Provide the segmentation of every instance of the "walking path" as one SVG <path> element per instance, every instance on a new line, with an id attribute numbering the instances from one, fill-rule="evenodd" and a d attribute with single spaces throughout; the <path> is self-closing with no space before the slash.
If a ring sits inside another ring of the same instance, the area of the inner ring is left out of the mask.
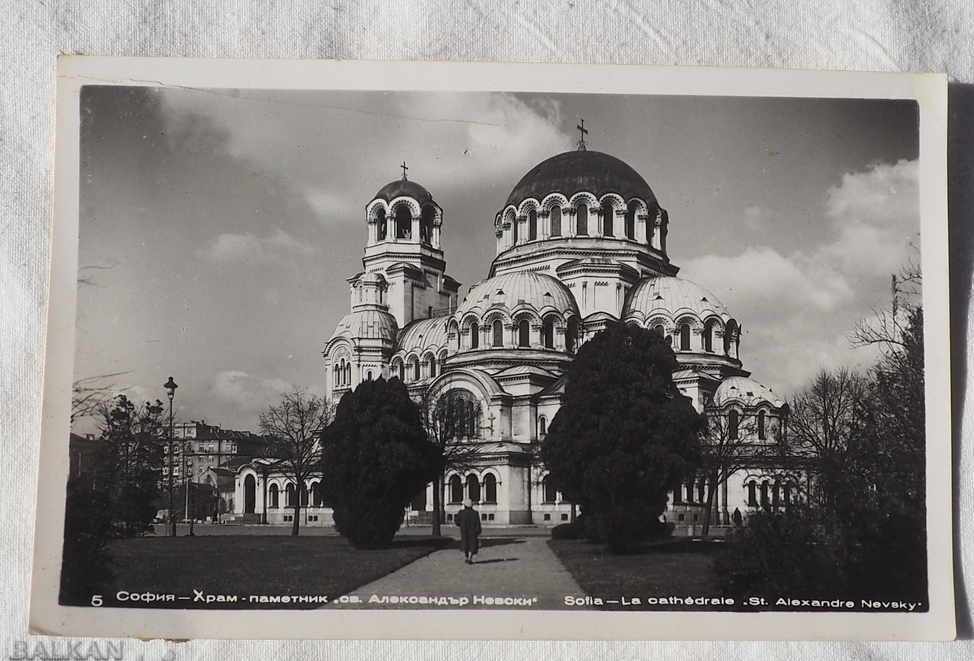
<path id="1" fill-rule="evenodd" d="M 471 601 L 463 608 L 512 608 L 501 604 L 473 604 L 474 597 L 504 597 L 526 599 L 528 603 L 518 603 L 515 608 L 562 609 L 565 595 L 583 596 L 584 592 L 547 545 L 547 537 L 515 536 L 481 537 L 481 549 L 472 565 L 465 564 L 463 552 L 456 548 L 437 551 L 354 591 L 362 600 L 363 608 L 444 608 L 440 606 L 396 603 L 368 603 L 371 595 L 393 597 L 466 597 Z"/>

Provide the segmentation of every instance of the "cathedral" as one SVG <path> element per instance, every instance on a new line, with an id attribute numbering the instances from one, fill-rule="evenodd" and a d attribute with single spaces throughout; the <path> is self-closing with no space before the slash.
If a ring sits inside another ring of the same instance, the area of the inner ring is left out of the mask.
<path id="1" fill-rule="evenodd" d="M 449 522 L 466 497 L 474 501 L 485 525 L 556 525 L 570 520 L 573 508 L 552 485 L 535 451 L 560 407 L 565 371 L 580 346 L 616 319 L 658 332 L 673 346 L 680 368 L 672 378 L 697 409 L 729 418 L 733 435 L 746 434 L 755 446 L 778 443 L 787 417 L 787 406 L 767 387 L 750 378 L 740 359 L 741 323 L 708 289 L 682 277 L 666 251 L 670 217 L 642 176 L 622 160 L 587 148 L 583 133 L 577 149 L 552 156 L 526 171 L 494 217 L 495 253 L 486 277 L 460 296 L 461 284 L 449 275 L 442 243 L 446 215 L 427 188 L 407 177 L 405 162 L 402 177 L 381 187 L 365 208 L 366 241 L 361 271 L 347 278 L 351 311 L 340 320 L 323 350 L 327 394 L 334 402 L 365 379 L 399 377 L 417 402 L 434 402 L 447 392 L 476 404 L 479 420 L 468 430 L 469 442 L 481 447 L 471 467 L 446 473 L 442 498 Z M 320 502 L 317 477 L 299 490 L 255 461 L 238 469 L 236 484 L 238 513 L 268 522 L 288 522 L 291 498 L 302 498 L 304 523 L 328 526 L 331 511 Z M 711 521 L 717 529 L 735 524 L 759 507 L 777 506 L 788 499 L 788 488 L 757 469 L 738 470 L 717 485 Z M 665 516 L 684 534 L 693 534 L 700 523 L 709 484 L 691 479 L 671 494 Z M 432 485 L 413 502 L 406 522 L 431 520 Z M 757 424 L 737 427 L 745 417 Z"/>

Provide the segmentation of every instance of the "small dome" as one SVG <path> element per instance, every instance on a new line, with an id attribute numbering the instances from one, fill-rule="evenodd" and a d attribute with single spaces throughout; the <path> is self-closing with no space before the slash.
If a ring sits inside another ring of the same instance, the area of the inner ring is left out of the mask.
<path id="1" fill-rule="evenodd" d="M 416 321 L 406 326 L 400 334 L 397 344 L 397 350 L 407 352 L 414 351 L 420 354 L 429 349 L 438 350 L 447 347 L 447 328 L 448 316 L 442 316 Z"/>
<path id="2" fill-rule="evenodd" d="M 541 162 L 524 175 L 511 192 L 505 205 L 519 205 L 525 198 L 534 198 L 540 201 L 549 194 L 557 192 L 569 197 L 580 191 L 587 191 L 599 197 L 607 193 L 615 193 L 628 200 L 634 197 L 642 199 L 651 211 L 658 206 L 655 195 L 645 180 L 630 166 L 616 157 L 597 151 L 579 150 L 561 153 Z"/>
<path id="3" fill-rule="evenodd" d="M 382 187 L 376 194 L 374 198 L 380 198 L 388 202 L 398 197 L 410 197 L 421 203 L 432 201 L 432 196 L 430 192 L 420 184 L 414 181 L 406 179 L 400 179 L 391 182 Z"/>
<path id="4" fill-rule="evenodd" d="M 727 378 L 719 385 L 714 394 L 713 399 L 714 404 L 719 407 L 731 401 L 737 401 L 746 406 L 755 406 L 762 403 L 768 403 L 777 408 L 784 405 L 784 401 L 777 397 L 770 388 L 759 383 L 748 377 L 735 376 Z"/>
<path id="5" fill-rule="evenodd" d="M 539 313 L 549 310 L 555 310 L 562 314 L 579 315 L 576 302 L 570 290 L 559 280 L 551 276 L 539 273 L 523 271 L 504 274 L 487 279 L 473 286 L 454 315 L 459 321 L 471 311 L 479 316 L 492 307 L 498 306 L 510 311 L 520 308 L 527 307 Z"/>
<path id="6" fill-rule="evenodd" d="M 353 339 L 374 339 L 385 340 L 389 342 L 395 342 L 398 330 L 395 318 L 386 311 L 375 309 L 366 309 L 353 312 L 343 317 L 337 325 L 331 339 L 342 337 Z"/>
<path id="7" fill-rule="evenodd" d="M 692 314 L 702 319 L 716 315 L 724 321 L 730 320 L 730 316 L 724 306 L 713 293 L 691 281 L 673 276 L 655 276 L 640 281 L 630 293 L 623 312 L 623 319 L 635 318 L 644 321 L 649 320 L 654 314 L 661 313 L 665 316 L 675 319 L 684 314 Z"/>

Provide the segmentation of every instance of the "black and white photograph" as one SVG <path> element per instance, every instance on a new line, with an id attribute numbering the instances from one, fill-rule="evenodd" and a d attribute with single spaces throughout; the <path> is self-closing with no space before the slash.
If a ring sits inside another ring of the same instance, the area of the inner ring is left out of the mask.
<path id="1" fill-rule="evenodd" d="M 667 613 L 696 636 L 711 637 L 702 618 L 789 615 L 796 631 L 804 616 L 823 615 L 844 634 L 890 615 L 888 637 L 937 637 L 946 629 L 918 623 L 950 616 L 949 456 L 944 275 L 935 258 L 947 249 L 942 199 L 943 145 L 926 143 L 922 95 L 882 89 L 815 95 L 813 86 L 779 86 L 772 94 L 729 92 L 723 84 L 680 93 L 647 83 L 622 89 L 549 85 L 547 68 L 509 65 L 522 73 L 508 88 L 498 66 L 479 90 L 474 69 L 465 84 L 423 86 L 423 69 L 403 83 L 390 74 L 352 88 L 323 76 L 298 89 L 266 76 L 249 86 L 75 80 L 76 93 L 59 99 L 75 117 L 72 135 L 59 135 L 59 191 L 72 199 L 58 213 L 54 270 L 67 292 L 47 341 L 68 363 L 55 377 L 49 361 L 40 488 L 57 509 L 39 509 L 38 532 L 59 541 L 39 568 L 60 612 L 97 617 L 260 611 L 250 623 L 313 610 L 320 636 L 340 636 L 334 617 L 390 610 L 541 617 L 580 613 L 608 618 Z"/>

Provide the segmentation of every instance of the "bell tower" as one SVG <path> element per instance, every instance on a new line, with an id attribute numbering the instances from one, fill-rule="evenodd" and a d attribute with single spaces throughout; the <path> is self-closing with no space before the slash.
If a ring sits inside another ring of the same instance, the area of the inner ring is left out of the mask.
<path id="1" fill-rule="evenodd" d="M 367 239 L 363 264 L 366 273 L 382 273 L 387 284 L 385 299 L 389 311 L 395 318 L 400 329 L 415 320 L 448 314 L 456 308 L 460 284 L 447 274 L 445 258 L 441 245 L 441 234 L 443 223 L 443 211 L 426 188 L 407 177 L 408 167 L 403 161 L 401 178 L 383 186 L 366 206 Z"/>

